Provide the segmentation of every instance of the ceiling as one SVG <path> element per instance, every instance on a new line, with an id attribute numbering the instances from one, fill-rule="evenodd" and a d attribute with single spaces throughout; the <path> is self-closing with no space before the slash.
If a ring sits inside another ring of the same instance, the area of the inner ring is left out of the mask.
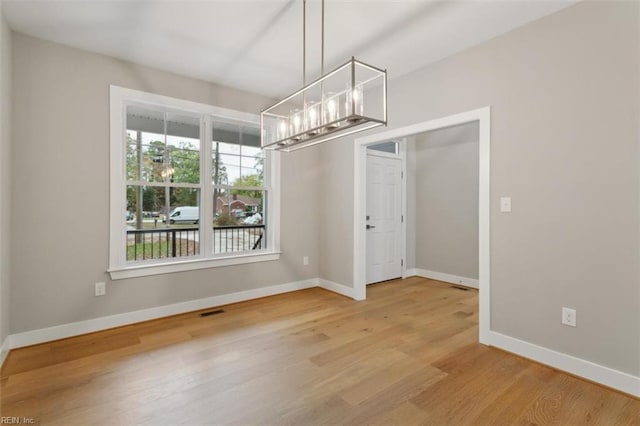
<path id="1" fill-rule="evenodd" d="M 276 98 L 285 96 L 302 86 L 302 0 L 126 1 L 20 1 L 2 0 L 5 17 L 13 30 L 56 42 L 195 78 L 219 83 Z M 549 1 L 527 0 L 483 1 L 353 0 L 327 0 L 325 7 L 325 70 L 330 70 L 354 56 L 359 60 L 387 70 L 391 80 L 573 4 L 576 0 Z M 321 0 L 307 0 L 307 82 L 320 76 Z"/>

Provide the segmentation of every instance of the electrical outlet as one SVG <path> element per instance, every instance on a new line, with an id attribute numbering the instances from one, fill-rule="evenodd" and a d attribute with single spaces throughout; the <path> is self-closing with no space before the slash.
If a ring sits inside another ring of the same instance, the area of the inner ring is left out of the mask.
<path id="1" fill-rule="evenodd" d="M 308 266 L 309 264 L 309 258 L 308 256 L 304 256 L 303 259 L 303 264 L 304 266 Z"/>
<path id="2" fill-rule="evenodd" d="M 576 327 L 577 323 L 577 314 L 575 309 L 574 309 L 563 307 L 562 310 L 562 324 L 574 327 Z"/>
<path id="3" fill-rule="evenodd" d="M 95 296 L 102 296 L 106 294 L 106 283 L 104 282 L 98 282 L 96 283 L 95 284 Z"/>

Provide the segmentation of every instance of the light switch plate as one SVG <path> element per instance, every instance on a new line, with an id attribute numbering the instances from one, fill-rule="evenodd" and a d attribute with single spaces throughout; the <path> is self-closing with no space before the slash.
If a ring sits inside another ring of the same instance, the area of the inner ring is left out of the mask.
<path id="1" fill-rule="evenodd" d="M 95 296 L 102 296 L 106 294 L 106 283 L 104 282 L 96 282 L 95 285 Z"/>
<path id="2" fill-rule="evenodd" d="M 501 197 L 500 200 L 500 211 L 503 212 L 511 212 L 511 197 Z"/>

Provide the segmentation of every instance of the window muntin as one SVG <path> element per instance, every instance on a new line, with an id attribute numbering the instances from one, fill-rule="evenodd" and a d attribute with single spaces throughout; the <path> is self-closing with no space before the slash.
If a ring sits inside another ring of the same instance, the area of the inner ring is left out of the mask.
<path id="1" fill-rule="evenodd" d="M 152 94 L 111 86 L 111 202 L 110 273 L 114 279 L 278 259 L 278 217 L 279 195 L 272 192 L 279 187 L 279 154 L 270 153 L 265 157 L 259 147 L 259 125 L 257 116 Z M 215 247 L 216 238 L 215 195 L 232 199 L 230 212 L 237 214 L 247 228 L 234 244 L 229 244 L 229 236 L 225 234 L 226 248 L 220 244 Z M 197 223 L 169 223 L 178 208 L 196 208 Z M 215 177 L 213 140 L 223 145 L 218 154 L 226 154 L 231 174 L 220 173 L 226 167 L 222 162 Z M 173 241 L 165 232 L 178 233 L 176 237 L 177 255 L 166 249 Z M 267 234 L 267 217 L 273 218 L 272 231 Z M 145 232 L 150 235 L 145 239 L 129 234 Z M 238 208 L 233 201 L 234 197 L 246 203 Z M 246 199 L 248 191 L 254 191 L 254 201 Z M 243 177 L 251 177 L 249 186 L 240 186 L 246 182 Z M 146 255 L 152 253 L 149 258 L 140 259 L 140 250 Z M 131 241 L 142 246 L 127 248 Z M 276 167 L 268 167 L 273 160 Z"/>

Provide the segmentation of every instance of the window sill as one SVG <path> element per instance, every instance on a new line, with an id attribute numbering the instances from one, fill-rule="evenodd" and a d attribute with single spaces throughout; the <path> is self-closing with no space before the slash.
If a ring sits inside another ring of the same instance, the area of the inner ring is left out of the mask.
<path id="1" fill-rule="evenodd" d="M 169 263 L 142 264 L 118 268 L 109 269 L 108 271 L 112 280 L 116 280 L 171 273 L 218 267 L 237 265 L 259 262 L 280 260 L 280 252 L 265 252 L 267 253 L 238 255 L 216 258 L 186 260 Z"/>

